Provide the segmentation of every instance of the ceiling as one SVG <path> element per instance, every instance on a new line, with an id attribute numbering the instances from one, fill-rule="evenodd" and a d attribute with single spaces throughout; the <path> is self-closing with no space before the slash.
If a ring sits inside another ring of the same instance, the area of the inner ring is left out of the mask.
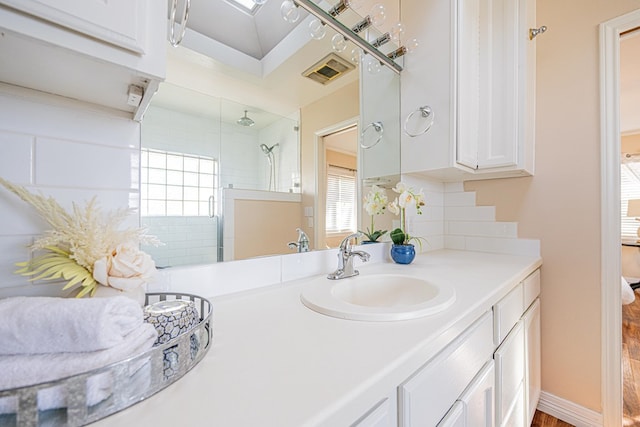
<path id="1" fill-rule="evenodd" d="M 248 14 L 225 0 L 191 0 L 191 6 L 189 14 L 188 27 L 193 30 L 209 38 L 220 42 L 255 59 L 262 59 L 296 27 L 288 23 L 281 18 L 280 9 L 281 1 L 268 1 L 257 9 L 254 15 Z M 301 15 L 301 21 L 307 15 Z"/>

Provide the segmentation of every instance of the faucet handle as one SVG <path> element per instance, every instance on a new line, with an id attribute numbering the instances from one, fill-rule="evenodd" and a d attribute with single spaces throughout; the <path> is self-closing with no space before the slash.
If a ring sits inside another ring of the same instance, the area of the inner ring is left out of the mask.
<path id="1" fill-rule="evenodd" d="M 344 238 L 340 244 L 339 250 L 343 252 L 350 251 L 351 251 L 351 245 L 350 243 L 352 239 L 358 238 L 363 236 L 364 235 L 360 232 L 356 232 L 356 233 L 351 234 Z"/>

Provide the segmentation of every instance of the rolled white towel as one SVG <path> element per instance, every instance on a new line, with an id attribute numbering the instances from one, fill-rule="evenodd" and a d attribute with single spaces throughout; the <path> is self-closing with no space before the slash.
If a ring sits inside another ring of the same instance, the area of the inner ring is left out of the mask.
<path id="1" fill-rule="evenodd" d="M 126 336 L 121 343 L 109 349 L 92 352 L 58 353 L 45 354 L 0 356 L 0 390 L 22 387 L 64 378 L 103 367 L 141 354 L 151 348 L 157 337 L 155 329 L 151 324 L 142 324 Z M 87 385 L 87 401 L 89 405 L 93 405 L 105 399 L 110 395 L 112 387 L 112 379 L 110 374 L 105 372 L 94 375 L 88 378 Z M 64 391 L 63 387 L 58 386 L 39 392 L 38 406 L 40 410 L 52 409 L 66 406 Z M 2 398 L 0 402 L 0 413 L 7 413 L 15 411 L 16 400 L 12 398 Z M 138 365 L 130 375 L 134 375 L 142 366 Z"/>
<path id="2" fill-rule="evenodd" d="M 23 354 L 38 354 L 64 352 L 88 352 L 106 349 L 122 343 L 127 335 L 143 324 L 143 314 L 141 306 L 135 301 L 126 297 L 118 296 L 107 298 L 81 298 L 21 297 L 0 299 L 0 355 Z"/>

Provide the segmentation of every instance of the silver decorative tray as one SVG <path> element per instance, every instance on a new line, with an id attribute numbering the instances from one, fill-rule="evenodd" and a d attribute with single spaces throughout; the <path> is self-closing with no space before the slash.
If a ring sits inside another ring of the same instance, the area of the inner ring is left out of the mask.
<path id="1" fill-rule="evenodd" d="M 89 424 L 133 405 L 160 391 L 183 376 L 203 358 L 213 343 L 212 304 L 206 299 L 195 295 L 167 293 L 147 293 L 146 304 L 151 304 L 159 301 L 182 300 L 193 301 L 198 311 L 200 321 L 193 328 L 172 340 L 156 346 L 138 356 L 91 371 L 54 381 L 20 388 L 0 391 L 0 409 L 4 407 L 4 413 L 0 412 L 0 426 L 32 427 L 41 426 L 79 426 Z M 67 406 L 56 409 L 39 410 L 38 405 L 38 393 L 60 393 Z M 107 397 L 96 398 L 96 388 Z M 15 410 L 6 412 L 9 407 L 15 407 Z M 92 404 L 97 399 L 101 401 Z"/>

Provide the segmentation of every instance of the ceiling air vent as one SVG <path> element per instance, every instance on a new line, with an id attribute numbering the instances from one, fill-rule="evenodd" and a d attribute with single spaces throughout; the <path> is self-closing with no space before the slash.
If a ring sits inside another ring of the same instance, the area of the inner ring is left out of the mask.
<path id="1" fill-rule="evenodd" d="M 318 62 L 303 72 L 302 75 L 324 85 L 335 80 L 344 74 L 356 68 L 348 61 L 334 53 L 330 53 Z"/>

